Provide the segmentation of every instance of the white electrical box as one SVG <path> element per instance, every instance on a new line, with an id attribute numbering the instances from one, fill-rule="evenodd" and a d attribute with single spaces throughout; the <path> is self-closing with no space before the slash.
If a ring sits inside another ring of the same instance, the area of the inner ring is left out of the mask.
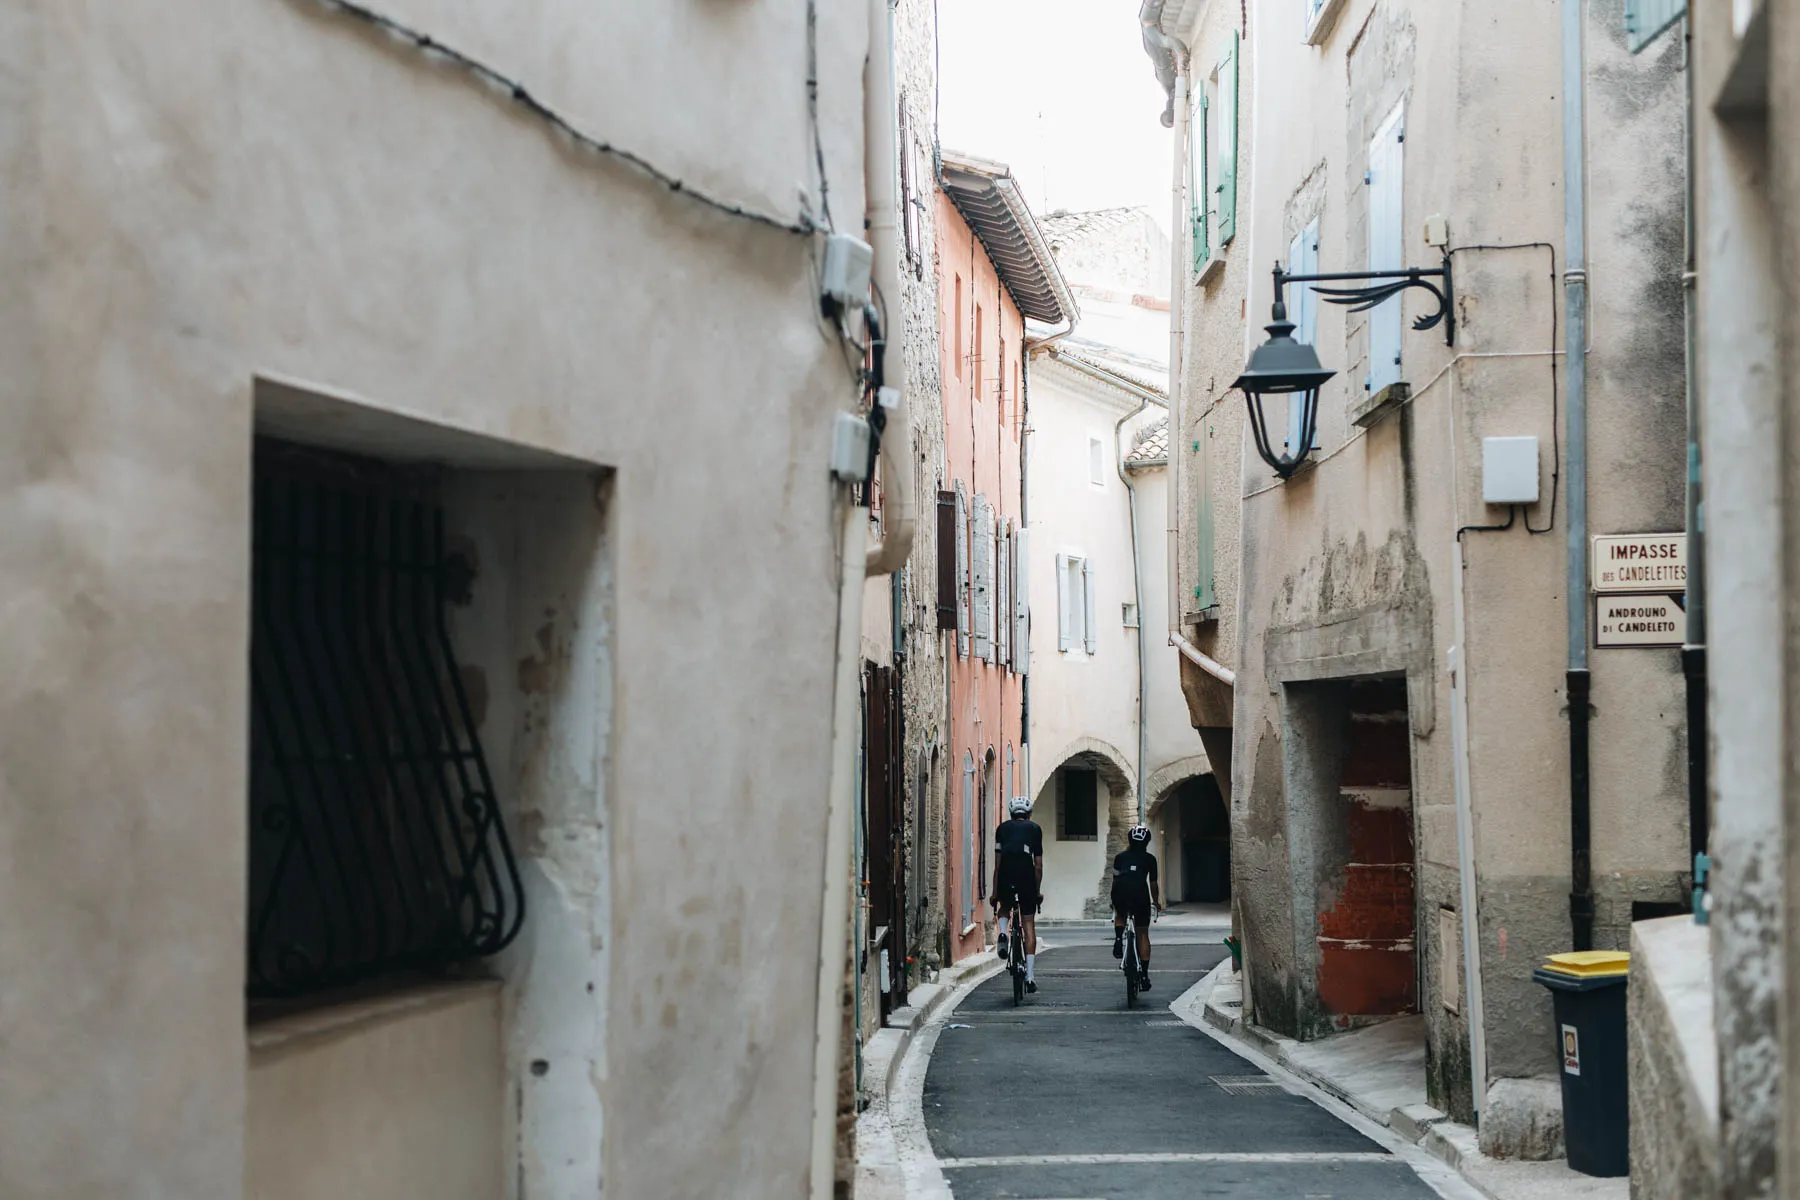
<path id="1" fill-rule="evenodd" d="M 860 313 L 868 297 L 872 268 L 872 247 L 867 243 L 848 234 L 832 234 L 826 241 L 822 270 L 821 290 L 827 303 L 841 312 Z"/>
<path id="2" fill-rule="evenodd" d="M 1482 473 L 1483 501 L 1491 505 L 1536 504 L 1540 498 L 1538 439 L 1534 436 L 1483 438 Z"/>

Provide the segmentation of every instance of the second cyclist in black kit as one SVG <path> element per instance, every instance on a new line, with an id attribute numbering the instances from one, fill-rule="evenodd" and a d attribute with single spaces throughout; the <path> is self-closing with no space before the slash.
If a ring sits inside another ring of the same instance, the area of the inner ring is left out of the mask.
<path id="1" fill-rule="evenodd" d="M 1031 803 L 1025 796 L 1015 796 L 1009 802 L 1010 819 L 997 828 L 995 839 L 995 884 L 992 901 L 998 917 L 998 952 L 1003 959 L 1007 953 L 1007 916 L 1016 898 L 1022 917 L 1027 991 L 1035 993 L 1035 917 L 1041 905 L 1043 839 L 1041 827 L 1029 818 Z"/>

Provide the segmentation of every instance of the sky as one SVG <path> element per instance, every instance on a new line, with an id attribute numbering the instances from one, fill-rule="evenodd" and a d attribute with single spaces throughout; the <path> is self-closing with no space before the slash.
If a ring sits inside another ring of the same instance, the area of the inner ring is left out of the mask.
<path id="1" fill-rule="evenodd" d="M 1035 214 L 1132 204 L 1147 207 L 1167 233 L 1173 135 L 1159 123 L 1166 101 L 1142 46 L 1137 0 L 940 0 L 940 137 L 944 148 L 1010 164 Z"/>

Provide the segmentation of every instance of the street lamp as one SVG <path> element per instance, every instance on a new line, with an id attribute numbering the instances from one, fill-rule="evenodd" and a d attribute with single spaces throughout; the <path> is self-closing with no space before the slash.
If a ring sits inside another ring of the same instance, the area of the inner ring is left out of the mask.
<path id="1" fill-rule="evenodd" d="M 1319 388 L 1336 373 L 1322 367 L 1314 347 L 1292 337 L 1295 325 L 1287 319 L 1284 297 L 1287 284 L 1341 281 L 1381 281 L 1354 288 L 1313 287 L 1329 303 L 1351 306 L 1351 312 L 1368 310 L 1414 286 L 1430 292 L 1438 299 L 1438 311 L 1416 318 L 1412 328 L 1423 331 L 1444 323 L 1447 345 L 1454 345 L 1453 289 L 1448 255 L 1440 268 L 1296 275 L 1287 273 L 1278 262 L 1274 269 L 1273 321 L 1265 328 L 1271 337 L 1253 351 L 1245 369 L 1232 385 L 1243 391 L 1258 453 L 1282 480 L 1291 477 L 1310 453 L 1316 432 Z M 1276 451 L 1263 400 L 1270 395 L 1301 396 L 1298 422 L 1283 412 L 1295 437 L 1284 453 Z M 1442 280 L 1442 288 L 1431 282 Z"/>

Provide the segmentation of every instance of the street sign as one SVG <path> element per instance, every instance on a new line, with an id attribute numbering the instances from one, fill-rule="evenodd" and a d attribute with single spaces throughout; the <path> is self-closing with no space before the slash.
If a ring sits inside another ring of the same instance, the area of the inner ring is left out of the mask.
<path id="1" fill-rule="evenodd" d="M 1686 591 L 1687 574 L 1686 533 L 1602 535 L 1592 537 L 1591 587 L 1594 592 Z"/>
<path id="2" fill-rule="evenodd" d="M 1621 594 L 1600 596 L 1596 602 L 1595 638 L 1597 647 L 1680 647 L 1685 641 L 1686 619 L 1681 594 Z"/>

